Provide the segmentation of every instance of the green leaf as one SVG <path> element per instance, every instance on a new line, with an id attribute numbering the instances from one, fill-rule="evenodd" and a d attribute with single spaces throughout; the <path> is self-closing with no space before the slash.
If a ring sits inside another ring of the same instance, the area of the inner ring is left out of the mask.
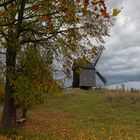
<path id="1" fill-rule="evenodd" d="M 118 15 L 120 12 L 120 10 L 115 8 L 114 10 L 113 8 L 113 16 L 118 16 Z"/>

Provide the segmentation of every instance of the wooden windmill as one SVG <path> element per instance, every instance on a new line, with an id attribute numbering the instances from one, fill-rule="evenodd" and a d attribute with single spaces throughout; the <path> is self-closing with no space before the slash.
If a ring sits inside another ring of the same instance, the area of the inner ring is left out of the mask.
<path id="1" fill-rule="evenodd" d="M 98 76 L 101 81 L 102 81 L 105 86 L 107 82 L 107 80 L 103 77 L 105 76 L 103 76 L 96 70 L 96 66 L 103 50 L 103 48 L 99 48 L 101 49 L 99 50 L 97 56 L 92 63 L 88 61 L 84 62 L 80 59 L 78 59 L 74 60 L 73 67 L 72 66 L 73 74 L 73 81 L 72 86 L 74 87 L 87 88 L 96 87 L 96 75 Z"/>

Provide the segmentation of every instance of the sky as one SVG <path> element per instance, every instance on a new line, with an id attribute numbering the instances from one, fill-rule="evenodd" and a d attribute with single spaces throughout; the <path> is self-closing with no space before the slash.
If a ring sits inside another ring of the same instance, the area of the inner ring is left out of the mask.
<path id="1" fill-rule="evenodd" d="M 107 0 L 107 4 L 109 9 L 111 10 L 114 8 L 112 7 L 121 9 L 121 12 L 117 18 L 115 22 L 115 25 L 111 28 L 110 37 L 109 36 L 106 40 L 105 46 L 105 49 L 98 63 L 97 68 L 106 78 L 108 80 L 108 84 L 116 84 L 131 81 L 140 81 L 140 9 L 139 11 L 140 4 L 140 0 Z"/>
<path id="2" fill-rule="evenodd" d="M 102 54 L 102 55 L 97 65 L 97 69 L 101 74 L 105 76 L 108 81 L 108 84 L 116 84 L 125 82 L 140 81 L 140 9 L 139 11 L 140 4 L 140 0 L 106 0 L 107 6 L 111 12 L 112 8 L 117 8 L 121 9 L 121 12 L 117 18 L 115 22 L 114 28 L 113 26 L 111 29 L 110 35 L 111 36 L 106 39 L 105 48 L 106 48 Z"/>

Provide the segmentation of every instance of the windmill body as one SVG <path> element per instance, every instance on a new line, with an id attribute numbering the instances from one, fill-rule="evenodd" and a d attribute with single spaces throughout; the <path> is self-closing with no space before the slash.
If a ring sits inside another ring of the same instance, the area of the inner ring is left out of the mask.
<path id="1" fill-rule="evenodd" d="M 102 50 L 100 52 L 94 61 L 94 63 L 92 63 L 88 61 L 86 61 L 86 62 L 80 59 L 78 59 L 74 60 L 73 67 L 72 66 L 73 74 L 73 81 L 72 85 L 74 88 L 76 87 L 80 88 L 78 87 L 83 88 L 87 88 L 87 89 L 92 87 L 96 87 L 96 76 L 98 76 L 100 80 L 104 83 L 105 86 L 107 81 L 96 69 L 97 68 L 95 68 L 101 54 Z"/>

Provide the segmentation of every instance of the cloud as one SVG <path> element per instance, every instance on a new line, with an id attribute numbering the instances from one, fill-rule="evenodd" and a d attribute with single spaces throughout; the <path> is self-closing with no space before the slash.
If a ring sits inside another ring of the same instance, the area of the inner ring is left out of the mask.
<path id="1" fill-rule="evenodd" d="M 117 19 L 114 26 L 111 30 L 111 35 L 110 37 L 106 39 L 106 45 L 105 43 L 106 48 L 102 55 L 100 60 L 97 66 L 97 69 L 103 73 L 108 80 L 108 84 L 112 84 L 129 81 L 140 81 L 140 37 L 140 13 L 139 9 L 140 5 L 140 1 L 136 1 L 128 0 L 125 2 L 116 1 L 108 0 L 110 10 L 114 7 L 123 7 L 123 9 Z"/>
<path id="2" fill-rule="evenodd" d="M 123 0 L 107 0 L 106 2 L 108 9 L 112 10 L 114 8 L 121 8 L 122 6 Z"/>

